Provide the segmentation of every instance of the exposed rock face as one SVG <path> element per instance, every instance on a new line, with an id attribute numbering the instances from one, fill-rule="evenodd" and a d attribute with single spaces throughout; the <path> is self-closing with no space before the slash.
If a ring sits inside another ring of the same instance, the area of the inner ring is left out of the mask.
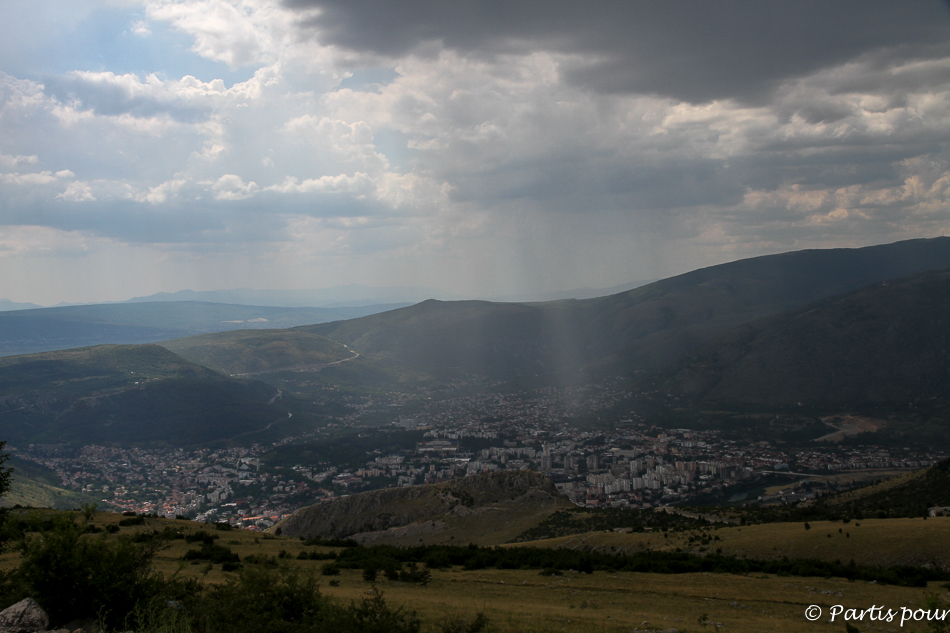
<path id="1" fill-rule="evenodd" d="M 26 598 L 0 612 L 0 633 L 42 633 L 46 631 L 49 624 L 49 619 L 46 613 L 33 598 Z"/>
<path id="2" fill-rule="evenodd" d="M 443 519 L 457 517 L 470 517 L 494 510 L 499 506 L 520 500 L 536 505 L 545 503 L 553 508 L 565 500 L 551 481 L 536 471 L 504 471 L 473 475 L 444 483 L 378 490 L 354 495 L 300 509 L 278 525 L 285 536 L 310 538 L 345 538 L 370 533 L 432 532 L 445 526 Z M 416 524 L 411 530 L 395 529 Z"/>

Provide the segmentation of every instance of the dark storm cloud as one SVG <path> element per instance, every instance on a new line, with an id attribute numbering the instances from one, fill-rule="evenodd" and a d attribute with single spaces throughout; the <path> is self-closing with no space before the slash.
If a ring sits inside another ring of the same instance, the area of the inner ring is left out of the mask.
<path id="1" fill-rule="evenodd" d="M 589 59 L 562 69 L 568 81 L 602 92 L 627 92 L 657 94 L 697 103 L 725 97 L 752 101 L 768 93 L 778 82 L 841 63 L 870 52 L 886 49 L 888 58 L 917 58 L 940 54 L 950 40 L 950 10 L 940 0 L 725 0 L 714 2 L 691 0 L 577 2 L 573 0 L 487 0 L 459 3 L 440 0 L 285 0 L 285 5 L 301 12 L 301 27 L 318 30 L 320 41 L 357 51 L 397 57 L 432 41 L 463 52 L 487 54 L 541 49 L 580 54 Z"/>
<path id="2" fill-rule="evenodd" d="M 177 99 L 169 100 L 162 100 L 150 95 L 135 95 L 125 86 L 118 83 L 91 80 L 82 75 L 67 75 L 58 77 L 47 77 L 44 81 L 44 93 L 64 103 L 75 103 L 82 110 L 92 110 L 98 114 L 108 116 L 128 114 L 138 118 L 147 118 L 163 114 L 167 114 L 176 121 L 183 123 L 194 123 L 206 120 L 210 113 L 210 108 L 184 103 Z"/>

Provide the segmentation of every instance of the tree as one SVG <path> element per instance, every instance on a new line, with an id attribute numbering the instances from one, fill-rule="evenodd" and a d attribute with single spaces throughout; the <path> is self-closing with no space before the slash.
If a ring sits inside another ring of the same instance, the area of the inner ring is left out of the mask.
<path id="1" fill-rule="evenodd" d="M 2 452 L 6 445 L 6 441 L 0 441 L 0 497 L 4 497 L 9 490 L 12 482 L 12 475 L 14 471 L 13 467 L 5 467 L 2 465 L 10 459 L 10 454 Z"/>

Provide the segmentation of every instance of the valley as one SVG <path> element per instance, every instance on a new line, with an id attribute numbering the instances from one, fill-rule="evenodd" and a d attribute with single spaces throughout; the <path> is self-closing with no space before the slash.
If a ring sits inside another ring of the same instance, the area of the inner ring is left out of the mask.
<path id="1" fill-rule="evenodd" d="M 0 436 L 18 466 L 5 504 L 12 516 L 31 516 L 25 506 L 98 507 L 95 529 L 156 545 L 155 566 L 164 576 L 229 587 L 248 574 L 312 572 L 324 580 L 325 594 L 348 600 L 367 596 L 367 557 L 398 558 L 402 569 L 374 581 L 393 603 L 417 610 L 431 624 L 447 613 L 467 622 L 483 611 L 495 630 L 696 630 L 716 625 L 738 630 L 808 630 L 802 609 L 854 599 L 920 604 L 946 580 L 950 441 L 950 345 L 950 238 L 850 250 L 804 251 L 724 264 L 601 298 L 534 303 L 428 301 L 356 318 L 267 329 L 225 329 L 139 345 L 115 343 L 0 357 Z M 5 550 L 0 566 L 16 566 L 17 553 Z"/>
<path id="2" fill-rule="evenodd" d="M 554 480 L 559 490 L 579 506 L 594 508 L 646 508 L 670 504 L 711 503 L 792 503 L 850 486 L 853 472 L 915 470 L 950 456 L 945 448 L 880 446 L 867 434 L 839 444 L 813 441 L 828 427 L 815 423 L 811 438 L 799 443 L 779 439 L 747 441 L 718 429 L 663 428 L 649 424 L 627 409 L 625 420 L 616 421 L 607 416 L 620 401 L 615 390 L 601 387 L 547 388 L 516 393 L 480 393 L 415 402 L 407 393 L 354 400 L 343 415 L 304 435 L 284 437 L 280 442 L 212 449 L 162 448 L 51 444 L 11 447 L 15 454 L 47 469 L 63 488 L 91 496 L 104 507 L 230 523 L 238 527 L 266 529 L 302 506 L 372 489 L 443 482 L 474 473 L 537 470 Z M 588 419 L 589 412 L 600 412 L 606 420 Z M 765 488 L 778 485 L 784 489 L 769 494 Z"/>

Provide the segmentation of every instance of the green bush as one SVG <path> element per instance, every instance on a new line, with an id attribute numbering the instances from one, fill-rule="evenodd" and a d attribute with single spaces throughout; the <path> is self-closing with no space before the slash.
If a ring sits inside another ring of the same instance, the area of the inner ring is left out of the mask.
<path id="1" fill-rule="evenodd" d="M 22 538 L 18 548 L 22 555 L 21 565 L 15 573 L 18 581 L 30 588 L 30 594 L 46 609 L 54 623 L 80 618 L 99 617 L 111 626 L 121 626 L 139 602 L 164 593 L 164 580 L 151 571 L 151 560 L 156 548 L 156 543 L 136 543 L 125 537 L 108 537 L 104 534 L 83 536 L 86 526 L 76 524 L 71 514 L 59 514 L 55 519 L 51 529 Z"/>
<path id="2" fill-rule="evenodd" d="M 209 545 L 213 544 L 213 541 L 221 537 L 218 535 L 210 534 L 201 529 L 193 533 L 184 535 L 185 541 L 189 543 L 196 543 L 194 542 L 206 543 Z"/>
<path id="3" fill-rule="evenodd" d="M 343 633 L 418 633 L 421 627 L 421 622 L 415 612 L 399 608 L 392 608 L 384 601 L 382 592 L 372 589 L 372 597 L 361 599 L 360 603 L 353 603 L 344 611 L 334 630 Z"/>
<path id="4" fill-rule="evenodd" d="M 319 593 L 316 579 L 311 575 L 304 575 L 295 570 L 287 568 L 244 567 L 236 577 L 228 580 L 225 584 L 216 586 L 189 605 L 189 611 L 195 614 L 197 629 L 211 633 L 258 633 L 264 631 L 275 633 L 292 633 L 319 630 L 326 620 L 332 619 L 334 608 L 325 597 Z"/>
<path id="5" fill-rule="evenodd" d="M 363 581 L 371 583 L 375 583 L 377 579 L 379 570 L 375 565 L 368 565 L 363 571 L 362 575 Z"/>
<path id="6" fill-rule="evenodd" d="M 407 569 L 399 573 L 399 580 L 416 584 L 421 584 L 426 587 L 431 580 L 431 571 L 425 567 L 419 568 L 415 562 L 411 562 L 407 567 Z"/>
<path id="7" fill-rule="evenodd" d="M 210 544 L 203 542 L 198 550 L 189 550 L 182 556 L 182 560 L 207 560 L 213 563 L 223 564 L 224 563 L 239 563 L 240 559 L 239 555 L 231 551 L 228 547 L 215 544 Z"/>

